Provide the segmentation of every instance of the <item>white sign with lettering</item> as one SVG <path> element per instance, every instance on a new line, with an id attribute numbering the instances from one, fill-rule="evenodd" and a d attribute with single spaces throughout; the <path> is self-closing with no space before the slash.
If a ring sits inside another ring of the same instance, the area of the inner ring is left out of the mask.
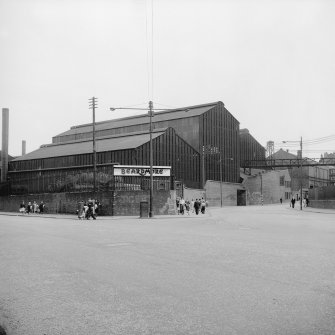
<path id="1" fill-rule="evenodd" d="M 150 166 L 131 166 L 115 165 L 114 168 L 114 176 L 146 176 L 146 177 L 150 176 Z M 153 176 L 156 177 L 170 177 L 171 173 L 171 167 L 167 166 L 153 166 Z"/>

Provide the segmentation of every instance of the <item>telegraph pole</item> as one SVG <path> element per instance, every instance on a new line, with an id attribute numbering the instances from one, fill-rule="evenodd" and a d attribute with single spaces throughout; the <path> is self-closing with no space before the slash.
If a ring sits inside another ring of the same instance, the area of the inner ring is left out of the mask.
<path id="1" fill-rule="evenodd" d="M 220 150 L 220 161 L 219 159 L 220 165 L 220 201 L 221 207 L 223 206 L 222 191 L 222 178 L 223 180 L 222 175 L 222 154 Z"/>
<path id="2" fill-rule="evenodd" d="M 95 97 L 93 97 L 89 99 L 89 109 L 92 109 L 93 115 L 93 190 L 94 196 L 95 198 L 96 190 L 96 150 L 95 131 L 95 110 L 97 107 L 97 98 Z"/>
<path id="3" fill-rule="evenodd" d="M 301 175 L 300 182 L 300 210 L 302 210 L 302 195 L 303 179 L 303 175 L 302 158 L 303 158 L 302 153 L 302 138 L 301 136 L 300 145 L 300 153 L 301 155 L 300 160 L 301 158 L 300 163 L 300 171 Z"/>
<path id="4" fill-rule="evenodd" d="M 153 217 L 153 153 L 152 134 L 152 127 L 153 107 L 153 102 L 151 101 L 149 101 L 149 106 L 150 128 L 149 133 L 150 131 L 150 149 L 149 147 L 150 155 L 150 186 L 149 205 L 149 217 Z"/>

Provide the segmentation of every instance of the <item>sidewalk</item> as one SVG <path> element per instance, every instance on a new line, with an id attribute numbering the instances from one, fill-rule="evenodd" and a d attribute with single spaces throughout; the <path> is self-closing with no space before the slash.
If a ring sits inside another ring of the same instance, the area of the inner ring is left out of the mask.
<path id="1" fill-rule="evenodd" d="M 194 214 L 190 215 L 156 215 L 152 218 L 141 218 L 138 216 L 98 216 L 96 220 L 120 220 L 139 219 L 143 220 L 163 219 L 173 218 L 176 219 L 191 219 L 205 217 L 211 216 L 210 215 L 207 210 L 205 214 L 199 214 L 198 216 Z M 72 214 L 51 213 L 37 214 L 33 213 L 27 214 L 22 214 L 18 212 L 12 212 L 0 211 L 0 216 L 7 216 L 30 217 L 43 218 L 64 219 L 75 220 L 79 221 L 79 220 L 76 214 L 70 215 Z"/>
<path id="2" fill-rule="evenodd" d="M 335 214 L 335 209 L 316 208 L 314 207 L 302 207 L 302 211 L 309 212 L 317 213 L 330 214 Z M 299 209 L 300 211 L 300 206 L 299 206 L 294 209 Z"/>

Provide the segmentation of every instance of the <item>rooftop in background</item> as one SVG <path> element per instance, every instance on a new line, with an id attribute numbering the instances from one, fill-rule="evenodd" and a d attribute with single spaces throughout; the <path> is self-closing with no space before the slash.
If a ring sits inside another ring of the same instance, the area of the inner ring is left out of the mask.
<path id="1" fill-rule="evenodd" d="M 17 158 L 13 161 L 18 161 L 36 159 L 74 155 L 90 153 L 92 152 L 92 140 L 88 139 L 78 140 L 64 143 L 50 144 L 43 145 L 38 149 L 23 156 Z M 149 141 L 149 132 L 136 132 L 136 133 L 108 136 L 103 137 L 96 140 L 96 152 L 112 151 L 117 150 L 123 150 L 136 148 Z M 153 139 L 163 134 L 167 128 L 162 129 L 155 129 L 152 136 Z"/>
<path id="2" fill-rule="evenodd" d="M 296 159 L 297 157 L 298 156 L 291 153 L 288 153 L 290 152 L 282 149 L 282 148 L 276 152 L 272 155 L 267 158 L 270 159 Z"/>

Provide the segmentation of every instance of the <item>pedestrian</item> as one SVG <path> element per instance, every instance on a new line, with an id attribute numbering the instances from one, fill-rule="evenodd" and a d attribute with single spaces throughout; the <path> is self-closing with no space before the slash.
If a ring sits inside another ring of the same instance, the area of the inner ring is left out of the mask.
<path id="1" fill-rule="evenodd" d="M 282 205 L 282 198 L 280 198 L 280 202 Z"/>
<path id="2" fill-rule="evenodd" d="M 94 205 L 94 212 L 95 216 L 97 216 L 99 212 L 100 204 L 100 203 L 96 198 Z"/>
<path id="3" fill-rule="evenodd" d="M 292 204 L 292 208 L 294 208 L 295 204 L 295 198 L 292 198 L 291 202 Z"/>
<path id="4" fill-rule="evenodd" d="M 190 207 L 193 214 L 194 212 L 194 202 L 193 197 L 190 203 Z"/>
<path id="5" fill-rule="evenodd" d="M 309 205 L 309 200 L 310 199 L 306 198 L 306 207 L 310 206 Z"/>
<path id="6" fill-rule="evenodd" d="M 176 199 L 176 205 L 178 216 L 180 212 L 180 199 L 178 196 Z"/>
<path id="7" fill-rule="evenodd" d="M 78 214 L 78 219 L 80 220 L 84 219 L 85 215 L 84 207 L 84 203 L 85 202 L 81 201 L 78 203 L 77 216 Z"/>
<path id="8" fill-rule="evenodd" d="M 187 200 L 185 202 L 185 208 L 187 215 L 190 215 L 190 202 L 191 201 Z"/>
<path id="9" fill-rule="evenodd" d="M 20 205 L 19 212 L 23 214 L 25 214 L 26 210 L 26 207 L 23 199 Z"/>
<path id="10" fill-rule="evenodd" d="M 194 203 L 194 209 L 197 216 L 199 213 L 200 208 L 201 204 L 199 200 L 197 198 Z"/>
<path id="11" fill-rule="evenodd" d="M 36 201 L 34 201 L 32 207 L 32 209 L 33 213 L 37 213 L 38 211 L 38 203 L 37 205 Z"/>
<path id="12" fill-rule="evenodd" d="M 201 200 L 201 213 L 204 214 L 205 214 L 206 204 L 205 200 L 204 199 L 203 197 Z"/>
<path id="13" fill-rule="evenodd" d="M 89 201 L 87 207 L 88 207 L 86 213 L 86 218 L 87 220 L 90 219 L 91 216 L 95 221 L 96 218 L 94 214 L 94 203 L 91 201 Z"/>
<path id="14" fill-rule="evenodd" d="M 42 214 L 44 213 L 44 210 L 45 206 L 42 200 L 39 205 L 39 213 Z"/>
<path id="15" fill-rule="evenodd" d="M 180 199 L 179 205 L 180 209 L 180 214 L 184 215 L 185 207 L 185 201 L 183 197 Z"/>
<path id="16" fill-rule="evenodd" d="M 85 219 L 87 214 L 88 208 L 88 206 L 86 202 L 84 202 L 83 209 Z"/>
<path id="17" fill-rule="evenodd" d="M 32 207 L 31 202 L 28 202 L 27 209 L 27 213 L 30 214 L 32 210 Z"/>

